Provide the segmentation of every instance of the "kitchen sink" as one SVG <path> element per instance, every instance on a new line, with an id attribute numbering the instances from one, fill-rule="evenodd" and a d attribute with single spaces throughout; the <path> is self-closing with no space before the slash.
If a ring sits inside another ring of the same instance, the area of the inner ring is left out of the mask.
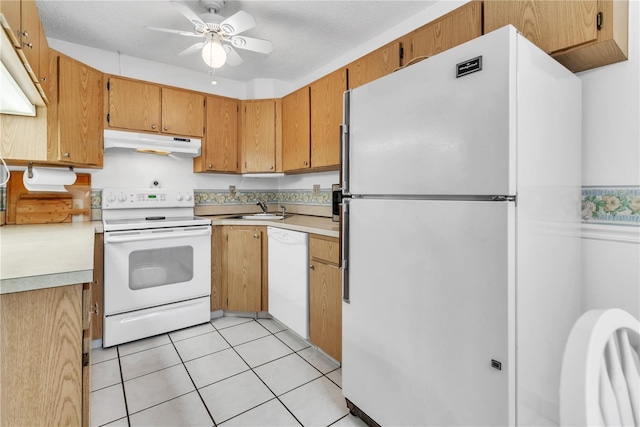
<path id="1" fill-rule="evenodd" d="M 287 216 L 286 215 L 271 213 L 257 213 L 255 214 L 251 214 L 238 216 L 237 218 L 243 219 L 266 220 L 281 220 L 286 218 Z"/>

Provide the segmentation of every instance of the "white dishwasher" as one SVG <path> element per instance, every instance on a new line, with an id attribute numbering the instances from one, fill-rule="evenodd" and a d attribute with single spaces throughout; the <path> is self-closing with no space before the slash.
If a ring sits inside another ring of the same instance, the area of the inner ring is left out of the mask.
<path id="1" fill-rule="evenodd" d="M 303 338 L 309 339 L 309 241 L 307 233 L 293 231 L 267 226 L 268 242 L 268 310 L 271 315 Z"/>

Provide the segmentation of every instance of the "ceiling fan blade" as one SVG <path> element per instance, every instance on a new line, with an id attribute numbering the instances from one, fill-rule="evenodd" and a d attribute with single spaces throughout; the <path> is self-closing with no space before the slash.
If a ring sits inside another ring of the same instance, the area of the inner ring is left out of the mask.
<path id="1" fill-rule="evenodd" d="M 145 26 L 144 29 L 155 31 L 162 32 L 177 34 L 185 36 L 200 37 L 202 37 L 202 35 L 192 32 L 170 29 L 155 27 Z"/>
<path id="2" fill-rule="evenodd" d="M 171 1 L 170 4 L 175 8 L 193 24 L 197 29 L 201 29 L 203 30 L 207 29 L 207 25 L 186 5 L 177 1 Z"/>
<path id="3" fill-rule="evenodd" d="M 233 47 L 257 52 L 267 54 L 271 52 L 273 48 L 273 46 L 271 42 L 267 40 L 253 38 L 249 37 L 241 36 L 235 36 L 228 39 L 229 42 Z"/>
<path id="4" fill-rule="evenodd" d="M 256 26 L 256 22 L 253 16 L 248 13 L 243 11 L 239 11 L 230 17 L 221 22 L 220 25 L 221 29 L 228 35 L 236 35 L 243 32 Z"/>
<path id="5" fill-rule="evenodd" d="M 230 46 L 226 44 L 223 47 L 227 55 L 227 58 L 226 63 L 230 66 L 236 66 L 242 63 L 244 61 L 243 60 L 237 52 Z"/>
<path id="6" fill-rule="evenodd" d="M 179 53 L 178 52 L 178 56 L 182 56 L 190 54 L 196 53 L 202 50 L 202 48 L 206 45 L 206 41 L 202 41 L 204 42 L 199 42 L 192 45 Z"/>

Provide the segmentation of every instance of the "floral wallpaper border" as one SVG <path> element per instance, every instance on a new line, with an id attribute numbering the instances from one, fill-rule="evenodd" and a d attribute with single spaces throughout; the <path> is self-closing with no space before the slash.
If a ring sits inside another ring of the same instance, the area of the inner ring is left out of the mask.
<path id="1" fill-rule="evenodd" d="M 208 189 L 195 190 L 195 205 L 229 205 L 254 204 L 259 201 L 264 201 L 267 203 L 277 203 L 298 204 L 330 206 L 332 201 L 332 194 L 330 189 L 321 189 L 320 194 L 314 195 L 312 190 L 289 190 L 285 191 L 271 190 L 238 190 L 233 197 L 228 190 Z M 102 202 L 102 191 L 98 189 L 92 189 L 91 200 L 91 209 L 100 209 Z"/>
<path id="2" fill-rule="evenodd" d="M 581 206 L 582 218 L 583 223 L 595 223 L 611 225 L 630 225 L 640 227 L 640 186 L 636 187 L 628 186 L 612 186 L 610 187 L 590 186 L 582 188 Z"/>

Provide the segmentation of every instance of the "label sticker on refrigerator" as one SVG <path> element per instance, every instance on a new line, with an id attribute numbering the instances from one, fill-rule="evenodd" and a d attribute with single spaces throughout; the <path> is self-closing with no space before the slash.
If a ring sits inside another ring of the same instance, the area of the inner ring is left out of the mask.
<path id="1" fill-rule="evenodd" d="M 466 75 L 482 70 L 482 56 L 478 56 L 478 57 L 456 64 L 456 77 L 459 78 Z"/>

